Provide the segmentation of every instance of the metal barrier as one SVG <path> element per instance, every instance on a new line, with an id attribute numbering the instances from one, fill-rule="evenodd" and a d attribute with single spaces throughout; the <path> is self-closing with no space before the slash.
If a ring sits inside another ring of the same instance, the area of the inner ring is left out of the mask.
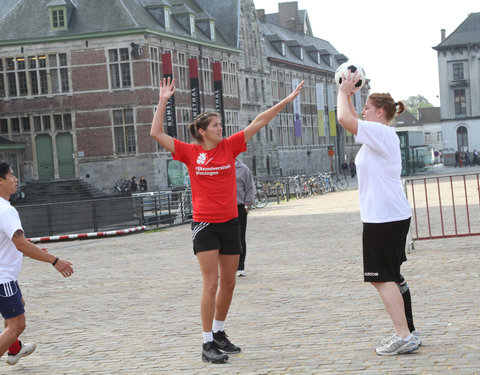
<path id="1" fill-rule="evenodd" d="M 480 190 L 479 173 L 440 176 L 408 179 L 404 180 L 405 191 L 412 205 L 413 211 L 410 235 L 412 241 L 420 240 L 463 237 L 480 235 Z M 413 242 L 409 245 L 413 248 Z"/>
<path id="2" fill-rule="evenodd" d="M 140 220 L 140 224 L 159 227 L 179 224 L 186 222 L 191 221 L 193 215 L 191 191 L 189 188 L 184 190 L 140 193 L 132 194 L 132 197 L 139 209 Z"/>

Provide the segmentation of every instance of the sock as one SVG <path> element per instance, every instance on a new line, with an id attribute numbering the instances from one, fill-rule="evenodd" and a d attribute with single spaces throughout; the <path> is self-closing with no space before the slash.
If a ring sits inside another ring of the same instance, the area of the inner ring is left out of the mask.
<path id="1" fill-rule="evenodd" d="M 221 331 L 224 331 L 225 321 L 218 321 L 214 319 L 213 323 L 212 330 L 214 333 Z"/>
<path id="2" fill-rule="evenodd" d="M 213 340 L 213 335 L 211 331 L 209 332 L 203 332 L 203 343 L 212 342 Z"/>
<path id="3" fill-rule="evenodd" d="M 18 354 L 21 349 L 21 342 L 17 339 L 15 343 L 12 344 L 8 350 L 9 353 L 13 355 L 14 355 Z"/>
<path id="4" fill-rule="evenodd" d="M 412 332 L 415 330 L 415 325 L 414 327 L 412 308 L 410 291 L 407 284 L 404 285 L 407 287 L 407 290 L 402 293 L 402 297 L 404 301 L 404 305 L 406 318 L 409 330 Z"/>

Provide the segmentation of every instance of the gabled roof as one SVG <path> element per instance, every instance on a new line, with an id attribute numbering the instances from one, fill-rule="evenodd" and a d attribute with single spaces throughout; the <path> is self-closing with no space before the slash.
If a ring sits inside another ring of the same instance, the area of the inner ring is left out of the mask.
<path id="1" fill-rule="evenodd" d="M 432 48 L 438 51 L 451 48 L 475 44 L 480 44 L 480 12 L 476 13 L 471 13 L 457 28 L 454 32 L 453 32 L 439 44 L 435 47 Z"/>
<path id="2" fill-rule="evenodd" d="M 405 110 L 404 112 L 394 118 L 395 120 L 395 127 L 397 128 L 402 127 L 417 126 L 421 126 L 422 124 L 419 120 L 414 117 L 408 110 Z"/>
<path id="3" fill-rule="evenodd" d="M 238 48 L 238 36 L 231 30 L 238 26 L 239 9 L 230 3 L 238 4 L 239 0 L 229 1 L 227 6 L 223 6 L 223 0 L 115 0 L 71 0 L 74 7 L 67 30 L 51 30 L 48 5 L 53 0 L 0 0 L 1 14 L 7 9 L 6 3 L 10 5 L 10 11 L 0 18 L 0 44 L 15 41 L 24 41 L 62 37 L 78 38 L 82 35 L 87 35 L 107 33 L 130 33 L 145 30 L 170 34 L 181 37 L 189 38 L 211 43 L 210 39 L 203 32 L 199 32 L 193 37 L 172 15 L 171 20 L 171 30 L 167 31 L 160 25 L 146 7 L 152 6 L 171 5 L 172 8 L 178 5 L 185 5 L 195 13 L 208 14 L 212 15 L 216 22 L 217 31 L 215 45 Z"/>
<path id="4" fill-rule="evenodd" d="M 1 0 L 0 3 L 0 19 L 1 19 L 12 10 L 15 6 L 20 0 Z"/>
<path id="5" fill-rule="evenodd" d="M 312 68 L 319 69 L 331 72 L 335 71 L 339 64 L 335 59 L 340 54 L 328 41 L 308 35 L 295 32 L 287 28 L 279 26 L 274 23 L 260 21 L 260 30 L 262 34 L 266 36 L 266 48 L 267 58 L 274 58 L 298 65 L 302 65 L 308 68 Z M 304 54 L 304 58 L 302 61 L 289 46 L 286 49 L 286 54 L 284 57 L 281 52 L 271 43 L 275 41 L 284 41 L 287 45 L 308 46 Z M 320 51 L 321 55 L 332 55 L 332 66 L 329 66 L 323 58 L 319 65 L 308 52 L 316 51 Z"/>

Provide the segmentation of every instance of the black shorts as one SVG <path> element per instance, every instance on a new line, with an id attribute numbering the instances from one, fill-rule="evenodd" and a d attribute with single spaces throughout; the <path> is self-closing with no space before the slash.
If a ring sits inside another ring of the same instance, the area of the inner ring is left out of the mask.
<path id="1" fill-rule="evenodd" d="M 240 240 L 240 227 L 238 219 L 237 217 L 226 222 L 220 223 L 192 222 L 191 227 L 192 231 L 193 247 L 194 253 L 218 249 L 220 254 L 236 255 L 241 253 L 242 246 Z"/>
<path id="2" fill-rule="evenodd" d="M 392 281 L 397 283 L 401 281 L 400 268 L 403 262 L 407 260 L 405 252 L 406 239 L 410 226 L 410 218 L 400 221 L 381 223 L 363 223 L 363 239 L 362 237 L 363 246 L 364 282 L 387 282 Z"/>

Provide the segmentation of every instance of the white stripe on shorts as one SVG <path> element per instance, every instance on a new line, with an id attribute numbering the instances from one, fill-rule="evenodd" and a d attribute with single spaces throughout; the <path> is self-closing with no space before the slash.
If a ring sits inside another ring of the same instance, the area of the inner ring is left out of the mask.
<path id="1" fill-rule="evenodd" d="M 202 230 L 207 227 L 210 223 L 202 222 L 201 222 L 193 229 L 192 234 L 192 240 L 195 240 L 197 234 Z"/>
<path id="2" fill-rule="evenodd" d="M 5 282 L 7 283 L 2 283 L 3 289 L 4 289 L 4 293 L 3 297 L 9 297 L 14 295 L 15 293 L 16 295 L 17 290 L 13 291 L 12 284 L 11 282 Z"/>

